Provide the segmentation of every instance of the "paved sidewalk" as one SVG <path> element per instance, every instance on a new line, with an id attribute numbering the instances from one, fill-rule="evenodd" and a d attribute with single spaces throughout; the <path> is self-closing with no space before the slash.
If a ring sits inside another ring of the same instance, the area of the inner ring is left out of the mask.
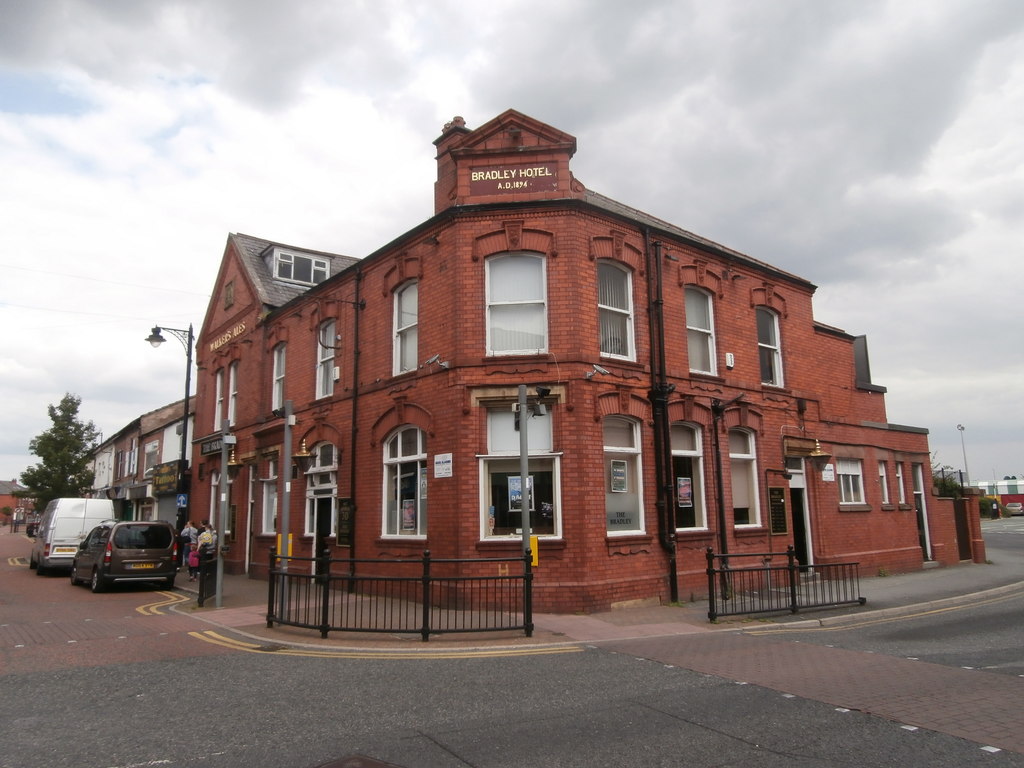
<path id="1" fill-rule="evenodd" d="M 639 638 L 698 634 L 745 628 L 753 621 L 790 624 L 798 621 L 831 626 L 862 619 L 865 615 L 902 614 L 974 600 L 1001 592 L 1024 589 L 1024 556 L 988 547 L 989 563 L 930 568 L 909 574 L 861 577 L 861 593 L 867 600 L 865 605 L 754 617 L 726 617 L 713 624 L 707 619 L 708 603 L 704 600 L 672 606 L 644 605 L 587 615 L 534 614 L 535 631 L 532 638 L 525 638 L 522 632 L 486 632 L 432 636 L 428 644 L 415 635 L 333 632 L 327 639 L 321 639 L 317 631 L 278 626 L 266 628 L 267 582 L 242 575 L 225 575 L 221 608 L 214 608 L 212 599 L 201 609 L 190 606 L 194 616 L 269 642 L 334 647 L 436 651 L 448 648 L 515 646 L 567 643 L 594 643 Z M 198 584 L 188 582 L 187 576 L 179 576 L 178 589 L 195 593 Z"/>

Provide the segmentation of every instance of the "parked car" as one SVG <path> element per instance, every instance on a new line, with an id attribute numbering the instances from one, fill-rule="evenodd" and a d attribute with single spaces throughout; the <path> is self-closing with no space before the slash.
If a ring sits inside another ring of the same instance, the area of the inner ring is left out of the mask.
<path id="1" fill-rule="evenodd" d="M 1021 502 L 1008 502 L 1005 506 L 1007 513 L 1014 516 L 1024 515 L 1024 507 Z"/>
<path id="2" fill-rule="evenodd" d="M 107 521 L 93 528 L 82 542 L 72 561 L 70 579 L 72 584 L 88 583 L 93 592 L 102 592 L 115 583 L 136 582 L 157 582 L 160 587 L 173 588 L 177 570 L 177 533 L 170 523 L 162 521 L 139 522 L 123 522 Z"/>
<path id="3" fill-rule="evenodd" d="M 69 568 L 80 544 L 91 529 L 101 522 L 114 517 L 113 502 L 107 499 L 57 498 L 48 503 L 33 533 L 34 541 L 28 566 L 42 576 L 52 569 L 65 569 Z"/>

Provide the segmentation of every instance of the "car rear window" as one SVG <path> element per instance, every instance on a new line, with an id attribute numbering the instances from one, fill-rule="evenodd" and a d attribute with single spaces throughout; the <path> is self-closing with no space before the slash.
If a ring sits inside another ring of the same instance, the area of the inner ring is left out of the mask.
<path id="1" fill-rule="evenodd" d="M 135 549 L 165 549 L 171 546 L 173 534 L 169 527 L 160 525 L 133 525 L 119 527 L 114 534 L 114 543 L 118 548 Z"/>

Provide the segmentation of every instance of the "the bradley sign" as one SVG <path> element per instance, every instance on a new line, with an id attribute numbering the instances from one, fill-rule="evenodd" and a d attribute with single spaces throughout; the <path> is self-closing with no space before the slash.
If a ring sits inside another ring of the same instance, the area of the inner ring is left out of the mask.
<path id="1" fill-rule="evenodd" d="M 470 170 L 470 194 L 475 195 L 501 194 L 511 192 L 526 192 L 553 191 L 558 188 L 557 167 L 556 163 L 541 163 L 537 164 L 497 166 L 474 168 Z"/>

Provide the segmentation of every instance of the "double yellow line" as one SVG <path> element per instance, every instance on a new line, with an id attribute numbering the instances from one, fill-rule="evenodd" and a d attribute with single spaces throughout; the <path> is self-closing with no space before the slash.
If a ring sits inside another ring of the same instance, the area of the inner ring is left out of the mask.
<path id="1" fill-rule="evenodd" d="M 169 592 L 159 592 L 158 594 L 163 595 L 166 599 L 159 602 L 151 603 L 138 607 L 134 610 L 144 615 L 164 615 L 164 611 L 160 609 L 173 605 L 188 601 L 192 598 L 185 596 L 179 593 Z"/>
<path id="2" fill-rule="evenodd" d="M 360 651 L 301 648 L 275 645 L 271 643 L 259 644 L 228 637 L 212 630 L 200 632 L 190 632 L 189 635 L 196 639 L 232 650 L 260 654 L 297 657 L 349 659 L 412 659 L 437 658 L 457 659 L 526 656 L 581 652 L 584 648 L 575 646 L 523 648 L 505 648 L 492 650 L 470 649 L 463 651 L 426 651 L 416 652 Z"/>

